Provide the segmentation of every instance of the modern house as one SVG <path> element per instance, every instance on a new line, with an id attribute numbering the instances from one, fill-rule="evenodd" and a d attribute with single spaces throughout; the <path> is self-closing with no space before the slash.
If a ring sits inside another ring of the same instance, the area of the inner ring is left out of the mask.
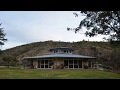
<path id="1" fill-rule="evenodd" d="M 29 57 L 24 57 L 23 61 L 28 61 L 26 62 L 30 64 L 28 66 L 29 68 L 42 69 L 85 69 L 98 68 L 95 65 L 96 61 L 96 57 L 88 56 L 80 55 L 72 54 L 73 51 L 75 51 L 71 48 L 63 47 L 59 47 L 61 48 L 53 48 L 48 50 L 52 53 L 48 55 L 37 56 Z"/>

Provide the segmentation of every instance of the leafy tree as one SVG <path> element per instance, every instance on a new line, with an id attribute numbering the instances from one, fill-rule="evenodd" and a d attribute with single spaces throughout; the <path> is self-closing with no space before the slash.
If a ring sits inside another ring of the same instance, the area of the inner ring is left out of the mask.
<path id="1" fill-rule="evenodd" d="M 86 27 L 87 29 L 87 31 L 85 33 L 86 36 L 88 36 L 92 37 L 99 34 L 104 35 L 109 35 L 109 38 L 106 40 L 111 40 L 120 41 L 120 11 L 80 11 L 80 14 L 84 15 L 86 17 L 81 21 L 80 22 L 79 26 L 75 28 L 67 28 L 67 30 L 74 30 L 75 32 L 76 33 L 82 29 L 82 27 Z M 77 18 L 79 15 L 78 13 L 74 13 Z"/>
<path id="2" fill-rule="evenodd" d="M 5 40 L 5 36 L 6 34 L 4 32 L 3 28 L 0 28 L 0 45 L 4 45 L 4 42 L 8 40 L 6 38 Z M 1 23 L 0 25 L 1 27 Z"/>
<path id="3" fill-rule="evenodd" d="M 103 63 L 105 65 L 112 68 L 114 70 L 120 70 L 120 54 L 119 50 L 115 49 L 115 48 L 119 47 L 119 44 L 118 44 L 120 40 L 120 11 L 80 11 L 80 14 L 78 13 L 72 13 L 76 16 L 74 17 L 77 17 L 81 14 L 82 15 L 86 17 L 81 21 L 80 22 L 79 26 L 75 28 L 67 28 L 67 30 L 74 30 L 75 32 L 76 33 L 82 29 L 82 27 L 86 27 L 87 31 L 86 29 L 85 35 L 91 37 L 93 37 L 99 34 L 104 35 L 109 35 L 109 38 L 104 38 L 105 40 L 109 40 L 112 48 L 113 48 L 113 52 L 108 56 L 106 56 L 102 57 Z"/>
<path id="4" fill-rule="evenodd" d="M 5 40 L 5 36 L 6 34 L 4 32 L 3 28 L 0 27 L 0 46 L 5 44 L 3 43 L 8 40 L 6 38 Z M 1 49 L 0 51 L 0 55 L 2 53 Z M 1 23 L 0 25 L 1 27 Z"/>
<path id="5" fill-rule="evenodd" d="M 113 49 L 112 53 L 109 55 L 102 57 L 101 56 L 102 63 L 104 66 L 110 69 L 110 68 L 114 71 L 120 71 L 120 50 L 118 49 Z"/>
<path id="6" fill-rule="evenodd" d="M 18 61 L 16 57 L 11 57 L 13 67 L 14 66 L 16 66 L 18 62 Z"/>
<path id="7" fill-rule="evenodd" d="M 5 56 L 7 57 L 3 57 L 3 60 L 8 67 L 8 69 L 10 65 L 11 65 L 15 66 L 17 62 L 17 61 L 16 57 L 15 57 Z"/>
<path id="8" fill-rule="evenodd" d="M 8 67 L 8 69 L 12 60 L 10 57 L 3 57 L 3 60 Z"/>

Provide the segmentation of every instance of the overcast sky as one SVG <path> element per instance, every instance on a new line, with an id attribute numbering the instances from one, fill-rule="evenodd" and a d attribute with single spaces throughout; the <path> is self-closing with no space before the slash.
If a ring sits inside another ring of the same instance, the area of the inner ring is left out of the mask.
<path id="1" fill-rule="evenodd" d="M 83 16 L 77 17 L 73 16 L 75 15 L 72 13 L 76 11 L 0 11 L 0 23 L 2 23 L 2 27 L 4 27 L 4 32 L 6 33 L 6 37 L 8 40 L 0 49 L 4 50 L 7 49 L 17 46 L 29 43 L 42 41 L 46 41 L 50 40 L 57 41 L 73 42 L 82 41 L 84 38 L 84 40 L 95 41 L 103 41 L 102 37 L 100 35 L 96 37 L 92 38 L 87 37 L 86 38 L 84 34 L 79 34 L 82 33 L 86 30 L 85 29 L 84 27 L 81 32 L 77 33 L 76 33 L 73 31 L 67 31 L 67 27 L 69 27 L 73 28 L 78 26 L 80 22 L 84 17 Z"/>

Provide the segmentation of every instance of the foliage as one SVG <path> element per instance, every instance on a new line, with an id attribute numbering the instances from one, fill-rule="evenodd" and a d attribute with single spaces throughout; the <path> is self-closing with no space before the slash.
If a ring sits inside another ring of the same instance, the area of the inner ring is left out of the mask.
<path id="1" fill-rule="evenodd" d="M 31 66 L 31 63 L 27 60 L 23 59 L 21 63 L 24 68 L 24 69 Z"/>
<path id="2" fill-rule="evenodd" d="M 118 41 L 110 42 L 101 42 L 93 41 L 95 42 L 86 41 L 70 42 L 50 41 L 46 41 L 44 42 L 37 42 L 23 45 L 19 46 L 9 49 L 2 51 L 1 58 L 4 57 L 8 56 L 12 57 L 16 56 L 16 59 L 22 62 L 21 65 L 22 63 L 25 69 L 29 64 L 27 61 L 22 61 L 23 57 L 29 57 L 31 56 L 44 55 L 52 53 L 48 51 L 50 48 L 61 47 L 69 47 L 74 49 L 75 51 L 72 53 L 74 54 L 87 55 L 92 56 L 96 56 L 99 62 L 105 64 L 103 65 L 108 65 L 104 63 L 107 63 L 108 62 L 109 64 L 109 61 L 105 61 L 111 57 L 111 53 L 115 50 L 113 49 L 118 50 L 116 49 L 120 50 L 120 43 Z M 3 61 L 1 60 L 0 62 L 2 63 Z"/>
<path id="3" fill-rule="evenodd" d="M 5 36 L 6 34 L 4 32 L 3 28 L 0 28 L 0 45 L 4 45 L 4 42 L 8 40 L 6 38 L 5 40 Z M 1 27 L 1 23 L 0 25 Z"/>
<path id="4" fill-rule="evenodd" d="M 17 62 L 17 61 L 16 57 L 15 57 L 5 56 L 7 57 L 3 57 L 3 60 L 5 64 L 6 65 L 8 66 L 8 69 L 10 65 L 15 66 Z"/>
<path id="5" fill-rule="evenodd" d="M 99 34 L 104 35 L 108 35 L 110 36 L 108 40 L 115 40 L 120 41 L 120 11 L 80 11 L 81 14 L 85 16 L 85 18 L 81 21 L 80 22 L 79 26 L 75 28 L 67 28 L 67 30 L 75 30 L 73 31 L 77 32 L 83 28 L 81 27 L 86 27 L 87 29 L 86 33 L 84 34 L 87 36 L 93 37 L 94 36 Z M 74 13 L 77 18 L 79 15 L 78 13 Z"/>
<path id="6" fill-rule="evenodd" d="M 120 69 L 120 49 L 113 49 L 112 53 L 110 55 L 102 57 L 101 60 L 102 58 L 102 62 L 105 68 L 107 67 L 108 68 L 113 70 L 114 71 L 118 71 L 119 73 Z"/>

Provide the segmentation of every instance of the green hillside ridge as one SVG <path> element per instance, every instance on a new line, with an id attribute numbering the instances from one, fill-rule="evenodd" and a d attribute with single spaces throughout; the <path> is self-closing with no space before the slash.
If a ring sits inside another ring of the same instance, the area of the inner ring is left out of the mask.
<path id="1" fill-rule="evenodd" d="M 16 46 L 16 47 L 5 50 L 2 51 L 1 57 L 8 56 L 12 56 L 17 57 L 18 60 L 20 60 L 24 57 L 35 56 L 40 55 L 44 55 L 52 53 L 48 51 L 50 48 L 63 47 L 69 47 L 74 49 L 75 51 L 72 53 L 76 54 L 87 55 L 100 57 L 109 55 L 115 47 L 111 47 L 110 43 L 108 42 L 103 42 L 87 41 L 71 42 L 55 41 L 53 41 L 49 40 L 51 41 L 46 41 L 40 42 L 42 41 L 38 42 L 34 42 L 32 43 L 19 46 Z M 119 48 L 120 50 L 120 46 L 119 44 L 117 48 Z"/>

